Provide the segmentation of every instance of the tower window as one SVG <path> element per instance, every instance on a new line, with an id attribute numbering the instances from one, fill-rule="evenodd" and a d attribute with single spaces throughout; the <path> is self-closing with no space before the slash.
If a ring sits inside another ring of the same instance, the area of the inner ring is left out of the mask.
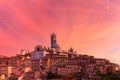
<path id="1" fill-rule="evenodd" d="M 37 51 L 40 51 L 40 48 L 37 48 Z"/>

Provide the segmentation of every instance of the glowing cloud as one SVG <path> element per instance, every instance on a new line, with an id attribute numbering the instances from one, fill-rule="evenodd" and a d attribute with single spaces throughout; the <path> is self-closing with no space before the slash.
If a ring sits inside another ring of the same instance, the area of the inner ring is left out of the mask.
<path id="1" fill-rule="evenodd" d="M 115 48 L 119 49 L 120 47 L 120 42 L 119 44 L 120 36 L 119 38 L 120 30 L 119 25 L 120 19 L 120 0 L 87 0 L 89 1 L 81 0 L 11 0 L 13 1 L 7 0 L 1 0 L 0 3 L 0 54 L 3 55 L 10 55 L 8 56 L 14 55 L 20 52 L 21 49 L 33 50 L 34 46 L 38 44 L 49 46 L 50 44 L 50 34 L 54 32 L 57 34 L 58 41 L 61 46 L 63 49 L 67 49 L 72 46 L 73 47 L 77 50 L 80 54 L 85 52 L 82 50 L 85 49 L 89 49 L 89 51 L 84 54 L 94 55 L 96 57 L 100 57 L 107 58 L 113 61 L 114 62 L 120 63 L 120 61 L 118 61 L 120 55 L 120 51 L 119 50 L 115 51 L 116 50 Z M 117 60 L 115 55 L 113 57 L 113 53 L 117 55 Z"/>

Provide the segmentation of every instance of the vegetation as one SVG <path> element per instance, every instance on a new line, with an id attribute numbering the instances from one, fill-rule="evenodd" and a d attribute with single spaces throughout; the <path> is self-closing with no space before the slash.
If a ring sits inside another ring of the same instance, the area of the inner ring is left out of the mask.
<path id="1" fill-rule="evenodd" d="M 18 80 L 18 78 L 9 78 L 9 80 Z"/>
<path id="2" fill-rule="evenodd" d="M 69 74 L 63 76 L 55 74 L 49 73 L 48 74 L 48 78 L 51 79 L 59 79 L 63 78 L 65 80 L 70 80 L 74 79 L 77 80 L 81 80 L 81 78 L 85 76 L 88 77 L 87 74 L 88 73 L 80 72 L 79 73 Z M 101 80 L 120 80 L 120 71 L 116 71 L 118 72 L 107 72 L 106 74 L 104 73 L 100 73 L 102 72 L 97 73 L 96 77 L 97 76 L 100 76 L 101 78 Z"/>
<path id="3" fill-rule="evenodd" d="M 63 79 L 64 77 L 64 80 L 70 80 L 74 79 L 77 80 L 81 80 L 82 77 L 87 75 L 85 74 L 87 73 L 82 72 L 71 74 L 64 75 Z"/>
<path id="4" fill-rule="evenodd" d="M 120 71 L 116 72 L 107 72 L 106 74 L 102 73 L 98 73 L 99 76 L 101 76 L 101 80 L 120 80 Z"/>
<path id="5" fill-rule="evenodd" d="M 61 79 L 63 77 L 61 75 L 53 74 L 51 73 L 52 72 L 48 73 L 47 77 L 50 79 Z"/>

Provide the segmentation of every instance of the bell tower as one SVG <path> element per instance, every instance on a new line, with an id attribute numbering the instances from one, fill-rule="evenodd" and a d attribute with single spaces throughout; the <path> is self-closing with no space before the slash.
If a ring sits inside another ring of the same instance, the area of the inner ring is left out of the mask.
<path id="1" fill-rule="evenodd" d="M 51 48 L 56 48 L 57 47 L 56 44 L 57 44 L 56 35 L 53 33 L 51 36 Z"/>

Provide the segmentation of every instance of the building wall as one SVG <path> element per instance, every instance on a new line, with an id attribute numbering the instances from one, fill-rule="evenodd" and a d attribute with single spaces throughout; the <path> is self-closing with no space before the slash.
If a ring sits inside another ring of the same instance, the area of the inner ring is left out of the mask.
<path id="1" fill-rule="evenodd" d="M 31 53 L 31 58 L 34 59 L 39 59 L 43 57 L 44 56 L 43 53 L 44 55 L 43 51 L 35 51 Z"/>

